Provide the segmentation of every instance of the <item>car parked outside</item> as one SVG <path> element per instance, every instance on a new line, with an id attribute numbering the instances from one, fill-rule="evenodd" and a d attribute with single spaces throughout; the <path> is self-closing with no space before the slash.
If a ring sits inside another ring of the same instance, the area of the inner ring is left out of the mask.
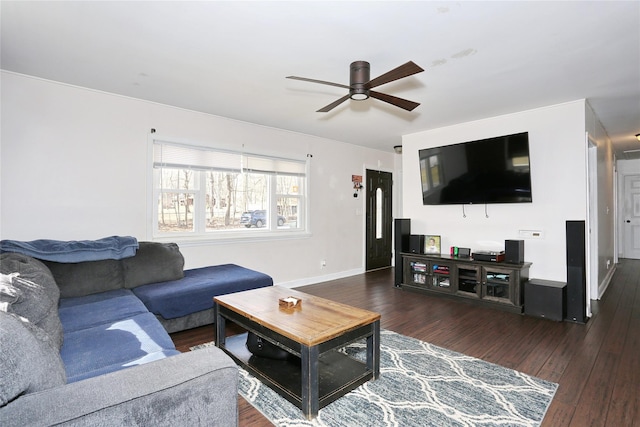
<path id="1" fill-rule="evenodd" d="M 257 228 L 261 228 L 265 226 L 267 222 L 266 210 L 254 210 L 252 211 L 248 211 L 243 213 L 240 220 L 240 223 L 245 225 L 245 227 L 249 228 L 254 225 Z M 277 220 L 277 225 L 282 226 L 285 224 L 286 220 L 282 215 L 278 215 Z"/>

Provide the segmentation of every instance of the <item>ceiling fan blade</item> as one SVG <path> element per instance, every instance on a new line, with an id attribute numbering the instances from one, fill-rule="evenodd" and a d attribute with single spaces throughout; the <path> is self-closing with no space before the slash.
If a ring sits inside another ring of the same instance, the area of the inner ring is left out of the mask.
<path id="1" fill-rule="evenodd" d="M 288 76 L 285 78 L 291 79 L 304 81 L 322 84 L 334 86 L 348 89 L 351 88 L 347 85 L 319 80 L 300 77 L 294 76 Z"/>
<path id="2" fill-rule="evenodd" d="M 400 98 L 390 95 L 374 91 L 369 91 L 369 95 L 372 97 L 391 104 L 398 107 L 408 111 L 411 111 L 421 104 L 415 102 Z"/>
<path id="3" fill-rule="evenodd" d="M 420 66 L 411 61 L 406 63 L 382 75 L 369 81 L 365 86 L 367 88 L 373 88 L 408 76 L 424 71 Z"/>
<path id="4" fill-rule="evenodd" d="M 349 99 L 350 95 L 348 94 L 328 105 L 316 111 L 317 112 L 328 112 L 340 104 Z"/>

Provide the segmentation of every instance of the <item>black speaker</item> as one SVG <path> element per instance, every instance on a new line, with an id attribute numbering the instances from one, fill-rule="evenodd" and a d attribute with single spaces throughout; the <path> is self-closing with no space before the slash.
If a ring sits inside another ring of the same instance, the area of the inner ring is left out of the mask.
<path id="1" fill-rule="evenodd" d="M 567 295 L 566 320 L 582 323 L 586 323 L 587 319 L 586 314 L 586 250 L 585 221 L 582 220 L 578 221 L 566 221 L 566 252 L 567 274 Z"/>
<path id="2" fill-rule="evenodd" d="M 425 236 L 423 235 L 412 235 L 414 234 L 410 235 L 410 240 L 409 251 L 412 253 L 421 254 L 424 252 L 424 248 Z"/>
<path id="3" fill-rule="evenodd" d="M 524 296 L 524 311 L 526 315 L 545 318 L 556 321 L 562 321 L 566 316 L 566 283 L 560 282 L 536 279 L 531 279 L 525 283 Z"/>
<path id="4" fill-rule="evenodd" d="M 403 280 L 403 266 L 401 252 L 409 252 L 410 240 L 410 219 L 400 218 L 396 218 L 394 221 L 394 238 L 395 244 L 394 248 L 395 266 L 394 272 L 395 279 L 394 286 L 400 286 Z"/>
<path id="5" fill-rule="evenodd" d="M 505 240 L 505 262 L 509 263 L 518 264 L 524 264 L 524 240 Z"/>

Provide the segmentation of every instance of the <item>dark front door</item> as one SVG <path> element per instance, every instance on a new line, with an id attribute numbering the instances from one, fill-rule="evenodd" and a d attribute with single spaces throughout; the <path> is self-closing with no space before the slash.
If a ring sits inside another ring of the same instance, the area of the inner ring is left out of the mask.
<path id="1" fill-rule="evenodd" d="M 365 187 L 367 203 L 366 214 L 366 269 L 367 271 L 391 266 L 392 248 L 392 174 L 388 172 L 384 172 L 371 170 L 367 170 Z"/>

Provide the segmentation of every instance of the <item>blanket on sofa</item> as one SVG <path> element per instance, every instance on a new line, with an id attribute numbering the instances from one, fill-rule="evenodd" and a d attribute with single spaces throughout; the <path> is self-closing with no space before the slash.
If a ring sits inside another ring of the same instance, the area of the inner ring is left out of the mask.
<path id="1" fill-rule="evenodd" d="M 128 236 L 112 236 L 96 240 L 63 241 L 44 239 L 30 241 L 0 240 L 0 252 L 16 252 L 42 260 L 64 263 L 74 263 L 112 259 L 116 260 L 134 256 L 139 246 L 136 238 Z"/>

